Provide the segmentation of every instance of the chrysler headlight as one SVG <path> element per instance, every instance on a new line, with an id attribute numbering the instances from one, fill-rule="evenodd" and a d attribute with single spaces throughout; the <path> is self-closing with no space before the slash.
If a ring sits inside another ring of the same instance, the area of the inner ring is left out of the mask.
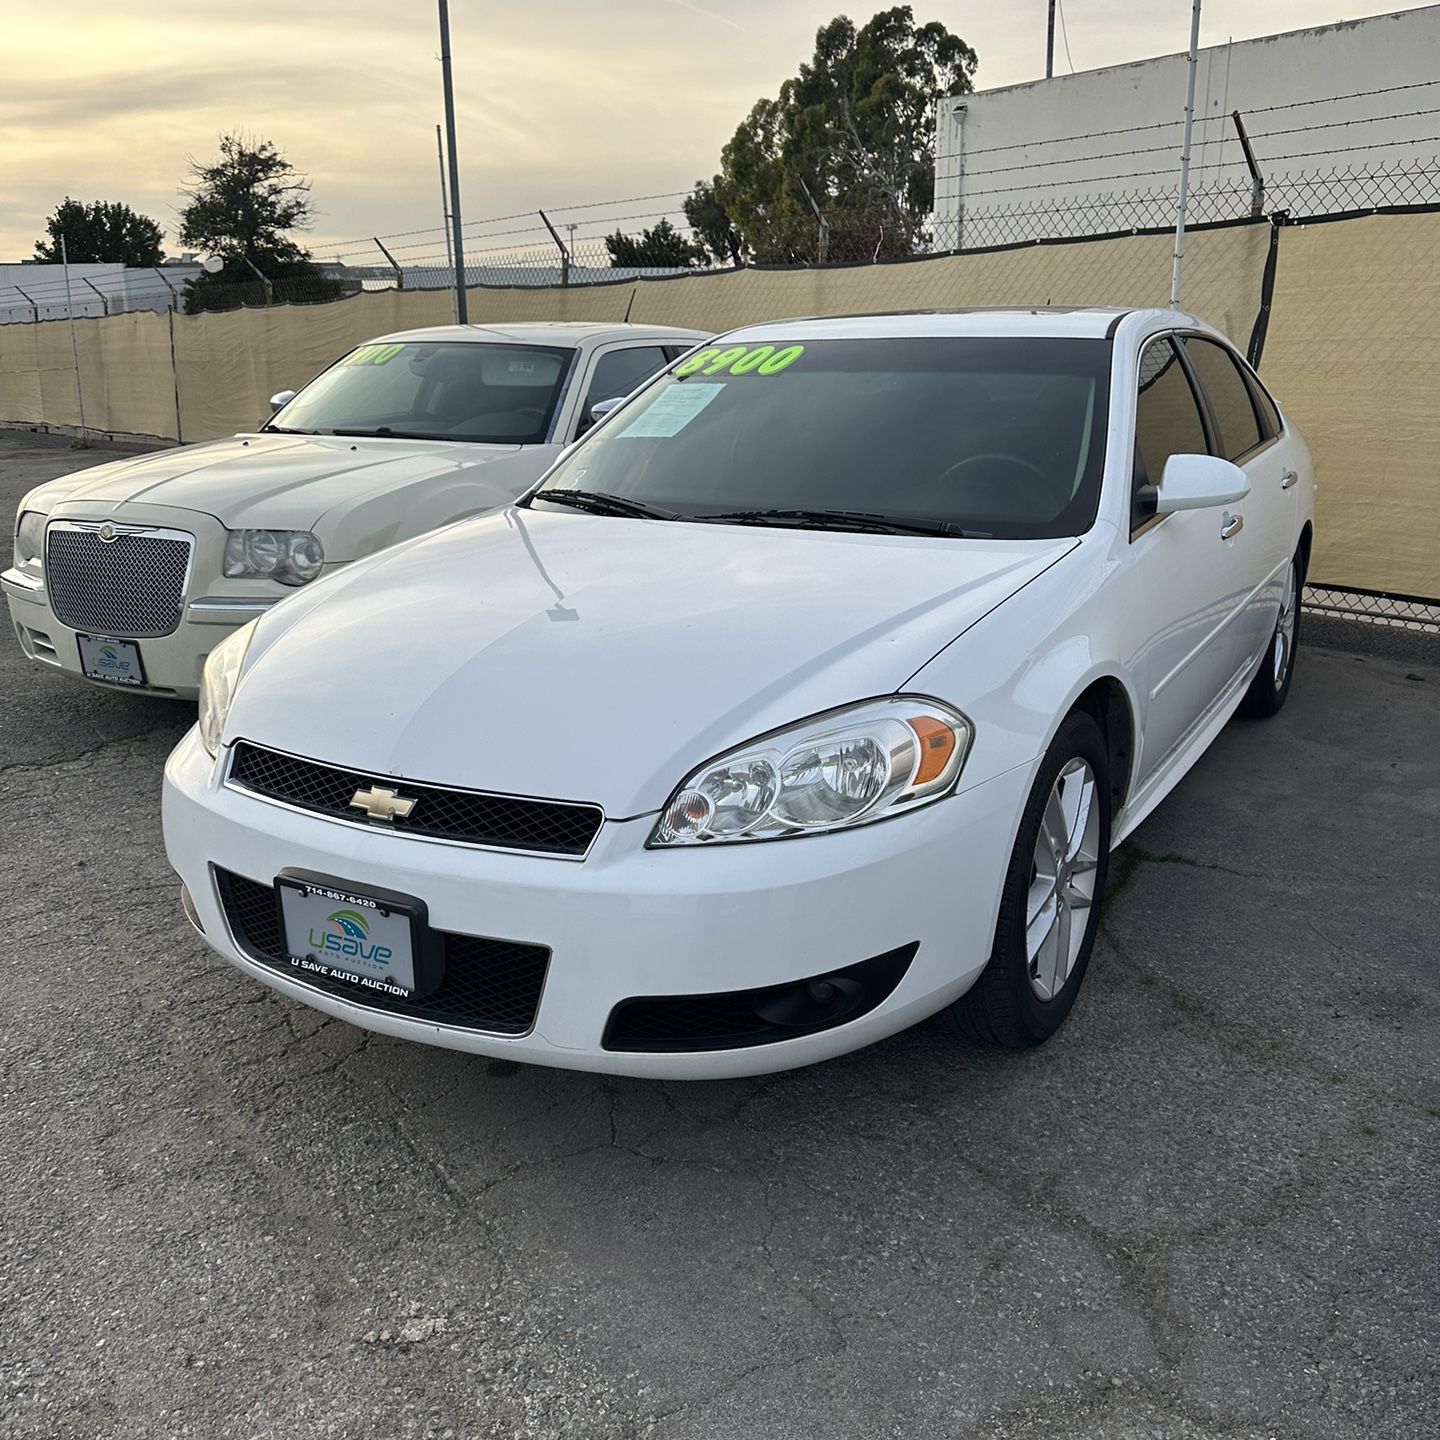
<path id="1" fill-rule="evenodd" d="M 198 725 L 201 741 L 212 756 L 218 754 L 221 737 L 236 687 L 257 622 L 250 621 L 227 637 L 209 653 L 204 668 L 199 701 Z"/>
<path id="2" fill-rule="evenodd" d="M 664 808 L 648 842 L 651 847 L 772 839 L 831 831 L 893 816 L 952 793 L 974 733 L 965 717 L 947 706 L 925 697 L 899 697 L 867 702 L 825 714 L 750 742 L 700 767 L 685 780 Z"/>
<path id="3" fill-rule="evenodd" d="M 36 511 L 27 511 L 20 516 L 17 523 L 14 542 L 14 563 L 18 566 L 38 562 L 42 555 L 47 515 Z"/>
<path id="4" fill-rule="evenodd" d="M 310 582 L 320 574 L 324 560 L 323 546 L 317 536 L 309 532 L 258 529 L 229 532 L 224 552 L 223 573 L 228 578 L 257 577 L 271 578 L 283 584 L 297 586 Z"/>

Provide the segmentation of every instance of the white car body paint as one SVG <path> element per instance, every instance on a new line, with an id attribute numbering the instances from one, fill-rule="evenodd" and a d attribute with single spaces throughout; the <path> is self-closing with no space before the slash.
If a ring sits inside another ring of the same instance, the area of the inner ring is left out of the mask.
<path id="1" fill-rule="evenodd" d="M 556 324 L 440 327 L 381 336 L 368 344 L 414 340 L 574 347 L 578 351 L 544 444 L 502 445 L 449 440 L 255 433 L 118 460 L 48 482 L 25 495 L 18 510 L 93 526 L 106 520 L 147 531 L 164 530 L 195 537 L 180 624 L 167 634 L 138 636 L 147 684 L 143 689 L 194 699 L 208 651 L 252 616 L 301 591 L 265 577 L 226 578 L 221 565 L 228 532 L 249 529 L 309 531 L 324 545 L 326 575 L 403 540 L 513 502 L 536 482 L 577 434 L 596 365 L 607 353 L 639 347 L 689 348 L 705 335 L 661 326 Z M 16 566 L 0 576 L 18 639 L 30 658 L 84 681 L 74 629 L 61 621 L 47 596 L 42 565 Z M 132 639 L 127 632 L 110 630 L 104 639 Z"/>
<path id="2" fill-rule="evenodd" d="M 1119 684 L 1135 733 L 1111 837 L 1117 845 L 1163 798 L 1226 723 L 1267 654 L 1289 558 L 1306 544 L 1314 512 L 1309 453 L 1289 425 L 1245 462 L 1244 527 L 1225 538 L 1219 509 L 1178 511 L 1131 530 L 1137 356 L 1149 338 L 1175 331 L 1222 338 L 1196 318 L 1171 311 L 1076 311 L 865 317 L 745 327 L 732 340 L 968 335 L 1113 336 L 1110 408 L 1098 516 L 1082 536 L 1055 540 L 993 541 L 698 525 L 519 509 L 464 523 L 357 564 L 260 621 L 214 761 L 192 731 L 166 767 L 165 843 L 212 947 L 256 979 L 328 1013 L 391 1034 L 490 1055 L 583 1069 L 662 1077 L 723 1077 L 792 1068 L 860 1047 L 943 1008 L 975 981 L 990 954 L 1006 866 L 1039 762 L 1075 700 L 1097 680 Z M 423 897 L 435 928 L 547 946 L 552 957 L 532 1029 L 516 1037 L 406 1018 L 325 993 L 241 951 L 221 906 L 214 866 L 266 885 L 286 866 Z M 658 810 L 688 772 L 719 752 L 828 708 L 895 692 L 939 698 L 968 717 L 975 736 L 955 795 L 918 811 L 845 831 L 749 844 L 646 849 Z M 236 740 L 386 778 L 601 805 L 607 817 L 588 855 L 577 861 L 423 840 L 274 803 L 225 784 Z M 676 1053 L 619 1052 L 604 1045 L 607 1016 L 629 997 L 704 995 L 792 982 L 916 943 L 915 958 L 891 995 L 865 1016 L 817 1033 L 740 1048 Z"/>

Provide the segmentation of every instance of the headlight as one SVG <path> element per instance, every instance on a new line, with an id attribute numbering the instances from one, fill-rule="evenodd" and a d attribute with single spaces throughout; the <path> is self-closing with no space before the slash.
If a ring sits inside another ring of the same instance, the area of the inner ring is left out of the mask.
<path id="1" fill-rule="evenodd" d="M 958 778 L 973 734 L 967 719 L 949 707 L 923 697 L 900 697 L 847 707 L 757 739 L 700 767 L 680 786 L 662 812 L 648 843 L 652 847 L 769 839 L 835 830 L 888 817 L 950 794 Z"/>
<path id="2" fill-rule="evenodd" d="M 320 540 L 313 533 L 279 530 L 241 530 L 228 533 L 222 571 L 227 578 L 268 577 L 287 585 L 298 586 L 309 582 L 321 573 L 325 555 Z"/>
<path id="3" fill-rule="evenodd" d="M 205 664 L 200 694 L 198 723 L 201 741 L 212 756 L 218 754 L 221 736 L 234 693 L 257 622 L 251 621 L 227 637 L 210 652 Z"/>
<path id="4" fill-rule="evenodd" d="M 14 545 L 14 563 L 21 566 L 41 559 L 47 516 L 41 512 L 27 511 L 20 516 L 17 524 Z"/>

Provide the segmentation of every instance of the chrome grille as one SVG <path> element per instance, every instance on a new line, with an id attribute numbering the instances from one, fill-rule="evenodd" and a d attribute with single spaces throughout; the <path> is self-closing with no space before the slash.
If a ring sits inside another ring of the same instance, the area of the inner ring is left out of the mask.
<path id="1" fill-rule="evenodd" d="M 172 633 L 179 624 L 194 537 L 178 531 L 146 530 L 115 526 L 112 540 L 101 539 L 101 526 L 58 521 L 51 524 L 47 535 L 45 579 L 51 607 L 62 622 L 75 630 L 125 637 L 154 637 Z"/>

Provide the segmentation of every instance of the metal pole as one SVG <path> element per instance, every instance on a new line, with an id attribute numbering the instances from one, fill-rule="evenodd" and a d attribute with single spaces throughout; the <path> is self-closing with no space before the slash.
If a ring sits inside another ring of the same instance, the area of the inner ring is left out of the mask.
<path id="1" fill-rule="evenodd" d="M 101 300 L 102 304 L 102 315 L 109 316 L 108 303 L 108 297 L 96 287 L 85 277 L 80 277 L 82 283 L 86 284 Z"/>
<path id="2" fill-rule="evenodd" d="M 1234 110 L 1231 117 L 1235 127 L 1252 181 L 1252 195 L 1251 216 L 1256 219 L 1263 214 L 1264 198 L 1264 182 L 1239 110 Z"/>
<path id="3" fill-rule="evenodd" d="M 543 210 L 537 210 L 539 215 L 555 243 L 561 255 L 561 287 L 568 287 L 570 278 L 571 256 L 569 251 Z"/>
<path id="4" fill-rule="evenodd" d="M 382 253 L 394 272 L 396 279 L 396 289 L 404 291 L 404 279 L 403 272 L 388 249 L 384 246 L 379 237 L 371 237 Z"/>
<path id="5" fill-rule="evenodd" d="M 1172 276 L 1171 307 L 1178 308 L 1180 303 L 1186 215 L 1193 125 L 1201 9 L 1201 0 L 1194 0 L 1188 58 L 1187 94 L 1185 114 Z"/>
<path id="6" fill-rule="evenodd" d="M 1054 44 L 1057 0 L 1049 0 L 1048 13 L 1046 60 L 1046 69 L 1045 74 L 1047 79 L 1053 78 Z"/>
<path id="7" fill-rule="evenodd" d="M 67 301 L 67 311 L 75 375 L 79 421 L 80 438 L 82 445 L 88 444 L 88 439 L 83 400 L 83 390 L 80 371 L 73 305 L 71 298 L 70 272 L 68 262 L 68 250 L 63 232 L 60 237 L 62 255 L 62 263 Z"/>
<path id="8" fill-rule="evenodd" d="M 40 319 L 39 312 L 39 307 L 34 298 L 30 296 L 17 284 L 11 286 L 31 305 L 34 323 L 39 323 Z"/>
<path id="9" fill-rule="evenodd" d="M 448 0 L 438 0 L 446 134 L 449 169 L 449 196 L 455 282 L 455 307 L 457 324 L 468 324 L 458 166 L 449 26 Z"/>
<path id="10" fill-rule="evenodd" d="M 273 306 L 273 287 L 271 282 L 248 257 L 242 254 L 239 259 L 255 274 L 262 284 L 266 308 Z"/>
<path id="11" fill-rule="evenodd" d="M 448 205 L 442 127 L 438 123 L 435 128 L 436 134 L 442 208 L 442 228 L 444 236 L 447 267 L 454 273 L 454 263 L 450 227 L 450 217 Z M 452 298 L 452 316 L 454 312 L 453 297 Z"/>

